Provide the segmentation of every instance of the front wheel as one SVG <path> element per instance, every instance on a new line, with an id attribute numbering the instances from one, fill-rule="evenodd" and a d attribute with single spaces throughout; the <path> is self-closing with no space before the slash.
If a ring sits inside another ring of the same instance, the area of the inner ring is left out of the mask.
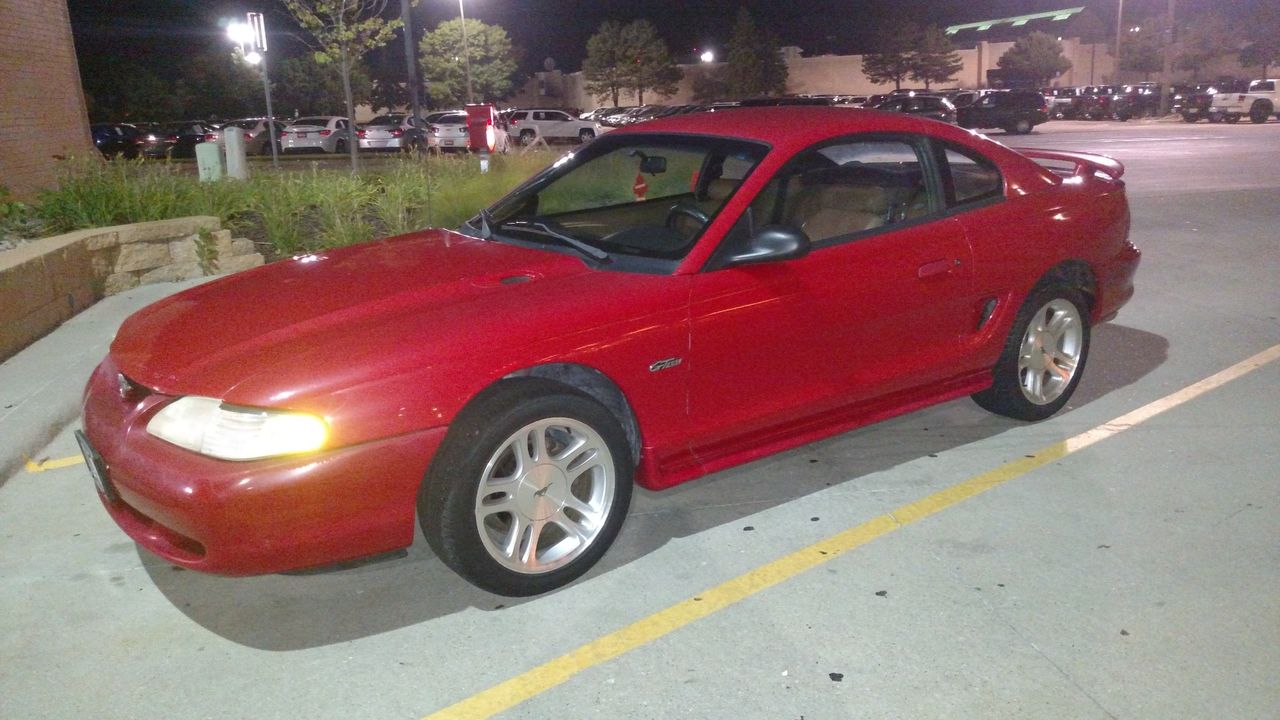
<path id="1" fill-rule="evenodd" d="M 993 386 L 972 396 L 976 403 L 991 412 L 1016 419 L 1034 421 L 1050 417 L 1066 404 L 1078 383 L 1083 372 L 1090 342 L 1087 303 L 1081 291 L 1055 283 L 1033 292 L 1020 309 L 1013 328 L 995 368 Z"/>
<path id="2" fill-rule="evenodd" d="M 528 596 L 553 590 L 579 577 L 600 559 L 619 532 L 631 498 L 634 469 L 625 435 L 611 412 L 588 396 L 564 385 L 540 380 L 514 380 L 497 385 L 460 414 L 430 468 L 419 496 L 419 519 L 426 539 L 443 562 L 470 582 L 489 591 L 508 596 Z"/>

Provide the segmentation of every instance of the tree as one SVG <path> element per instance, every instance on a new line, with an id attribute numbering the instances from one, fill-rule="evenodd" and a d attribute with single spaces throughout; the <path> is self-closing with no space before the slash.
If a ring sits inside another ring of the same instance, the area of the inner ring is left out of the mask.
<path id="1" fill-rule="evenodd" d="M 473 93 L 477 101 L 496 101 L 510 94 L 517 65 L 512 44 L 507 32 L 502 27 L 471 19 L 465 20 L 465 58 L 463 38 L 464 25 L 460 18 L 443 22 L 423 37 L 420 47 L 424 77 L 429 83 L 429 98 L 436 107 L 459 105 L 467 101 L 466 84 L 467 67 L 469 62 Z"/>
<path id="2" fill-rule="evenodd" d="M 650 91 L 659 96 L 668 97 L 676 92 L 683 74 L 675 64 L 665 42 L 658 36 L 656 28 L 646 20 L 636 20 L 623 28 L 624 45 L 630 56 L 632 71 L 629 76 L 630 86 L 636 95 L 638 104 L 644 104 L 644 91 Z"/>
<path id="3" fill-rule="evenodd" d="M 1267 78 L 1270 66 L 1280 64 L 1280 8 L 1273 4 L 1265 4 L 1251 16 L 1246 34 L 1249 44 L 1240 50 L 1239 57 L 1240 64 L 1247 67 L 1261 66 L 1260 77 Z"/>
<path id="4" fill-rule="evenodd" d="M 620 92 L 628 86 L 622 23 L 606 20 L 587 42 L 587 54 L 582 66 L 585 82 L 585 88 L 588 93 L 600 99 L 609 98 L 613 107 L 620 106 Z"/>
<path id="5" fill-rule="evenodd" d="M 387 44 L 402 23 L 399 18 L 388 20 L 383 16 L 388 0 L 281 0 L 309 37 L 316 61 L 323 65 L 333 63 L 337 68 L 342 81 L 347 117 L 354 123 L 355 109 L 351 78 L 353 69 L 369 51 Z M 352 137 L 348 143 L 353 174 L 358 170 L 358 144 Z"/>
<path id="6" fill-rule="evenodd" d="M 732 35 L 727 44 L 726 62 L 722 77 L 730 97 L 744 98 L 752 96 L 782 94 L 786 89 L 788 69 L 781 55 L 778 41 L 772 33 L 758 29 L 746 8 L 740 8 Z"/>
<path id="7" fill-rule="evenodd" d="M 930 88 L 930 82 L 944 83 L 948 81 L 963 68 L 964 64 L 945 32 L 935 25 L 931 25 L 922 33 L 917 49 L 908 55 L 909 75 L 912 80 L 924 82 L 926 89 Z"/>
<path id="8" fill-rule="evenodd" d="M 1061 44 L 1054 36 L 1041 32 L 1033 32 L 1019 40 L 996 62 L 999 67 L 1011 73 L 1025 77 L 1039 86 L 1047 85 L 1050 80 L 1071 68 L 1071 63 L 1064 57 Z"/>
<path id="9" fill-rule="evenodd" d="M 1179 69 L 1191 72 L 1193 81 L 1198 80 L 1200 71 L 1207 65 L 1217 58 L 1225 55 L 1235 49 L 1236 33 L 1221 16 L 1214 14 L 1204 14 L 1195 17 L 1187 23 L 1180 44 L 1180 49 L 1175 60 L 1175 66 Z"/>
<path id="10" fill-rule="evenodd" d="M 281 115 L 328 114 L 345 104 L 345 93 L 342 79 L 328 68 L 317 63 L 313 55 L 307 54 L 280 62 L 272 72 L 273 82 L 273 98 L 277 110 Z M 350 74 L 350 84 L 353 101 L 360 105 L 371 101 L 372 84 L 365 68 L 361 64 L 352 67 Z"/>
<path id="11" fill-rule="evenodd" d="M 899 20 L 887 28 L 884 37 L 876 51 L 862 56 L 863 73 L 873 82 L 882 83 L 894 82 L 895 89 L 901 89 L 901 82 L 911 73 L 913 51 L 920 33 L 914 24 Z"/>
<path id="12" fill-rule="evenodd" d="M 691 80 L 692 100 L 701 103 L 710 102 L 723 99 L 729 96 L 728 86 L 723 77 L 724 73 L 724 67 L 708 67 L 704 65 L 693 71 Z"/>
<path id="13" fill-rule="evenodd" d="M 1120 69 L 1144 73 L 1144 80 L 1149 80 L 1151 73 L 1160 71 L 1163 67 L 1163 58 L 1161 52 L 1161 18 L 1149 18 L 1140 25 L 1140 29 L 1127 38 L 1121 48 L 1120 61 Z"/>
<path id="14" fill-rule="evenodd" d="M 599 98 L 610 98 L 614 106 L 619 105 L 621 90 L 630 90 L 635 94 L 639 103 L 643 105 L 645 92 L 649 91 L 662 96 L 669 96 L 675 93 L 682 74 L 673 61 L 665 42 L 658 36 L 656 28 L 648 21 L 638 20 L 625 25 L 610 21 L 603 23 L 588 42 L 588 54 L 583 64 L 587 92 Z"/>

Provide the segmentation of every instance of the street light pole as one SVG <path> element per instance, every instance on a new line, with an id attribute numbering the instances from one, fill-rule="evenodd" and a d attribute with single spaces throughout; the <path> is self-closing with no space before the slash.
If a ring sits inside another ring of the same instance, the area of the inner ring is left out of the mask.
<path id="1" fill-rule="evenodd" d="M 1112 82 L 1117 82 L 1120 69 L 1120 63 L 1121 41 L 1123 29 L 1123 8 L 1124 0 L 1118 0 L 1118 6 L 1116 26 L 1116 33 L 1114 57 L 1115 68 L 1115 72 L 1112 78 Z"/>
<path id="2" fill-rule="evenodd" d="M 404 38 L 409 90 L 410 90 L 412 115 L 414 119 L 413 123 L 416 128 L 421 122 L 420 94 L 419 90 L 420 86 L 415 48 L 413 46 L 413 34 L 411 12 L 411 0 L 401 0 L 402 21 L 404 26 Z"/>
<path id="3" fill-rule="evenodd" d="M 459 0 L 459 8 L 462 31 L 462 40 L 466 82 L 467 103 L 470 104 L 474 103 L 472 84 L 471 69 L 469 59 L 469 51 L 465 23 L 465 17 L 463 4 L 463 0 Z"/>
<path id="4" fill-rule="evenodd" d="M 247 24 L 232 23 L 228 28 L 228 34 L 232 40 L 240 45 L 246 61 L 252 64 L 261 64 L 267 115 L 266 130 L 269 136 L 273 167 L 279 169 L 278 135 L 276 131 L 267 66 L 267 48 L 265 18 L 261 13 L 248 12 L 247 17 Z"/>

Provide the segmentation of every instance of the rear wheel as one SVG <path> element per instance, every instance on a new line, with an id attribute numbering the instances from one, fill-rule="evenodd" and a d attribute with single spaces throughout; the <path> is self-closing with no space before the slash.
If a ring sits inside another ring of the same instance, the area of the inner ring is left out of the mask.
<path id="1" fill-rule="evenodd" d="M 1013 126 L 1013 132 L 1017 134 L 1029 134 L 1033 127 L 1031 121 L 1025 118 L 1023 118 L 1016 121 Z"/>
<path id="2" fill-rule="evenodd" d="M 460 414 L 430 468 L 419 495 L 419 520 L 428 543 L 445 564 L 476 586 L 507 596 L 531 596 L 563 586 L 583 574 L 603 555 L 619 531 L 629 506 L 634 469 L 625 435 L 611 412 L 588 396 L 566 386 L 542 380 L 516 380 L 498 384 Z"/>
<path id="3" fill-rule="evenodd" d="M 1271 114 L 1273 109 L 1270 103 L 1263 100 L 1259 100 L 1252 105 L 1249 115 L 1250 121 L 1255 124 L 1261 124 L 1266 122 Z"/>
<path id="4" fill-rule="evenodd" d="M 1048 418 L 1064 406 L 1077 386 L 1084 368 L 1090 341 L 1087 301 L 1079 290 L 1057 283 L 1042 286 L 1031 294 L 1020 309 L 1002 354 L 993 372 L 995 381 L 991 387 L 972 396 L 976 403 L 991 412 L 1016 419 L 1033 421 Z"/>
<path id="5" fill-rule="evenodd" d="M 578 139 L 579 143 L 584 143 L 588 142 L 593 139 L 595 135 L 594 131 L 587 129 L 582 129 L 578 135 Z"/>
<path id="6" fill-rule="evenodd" d="M 533 130 L 524 130 L 519 133 L 520 143 L 525 146 L 531 145 L 535 140 L 538 134 Z"/>

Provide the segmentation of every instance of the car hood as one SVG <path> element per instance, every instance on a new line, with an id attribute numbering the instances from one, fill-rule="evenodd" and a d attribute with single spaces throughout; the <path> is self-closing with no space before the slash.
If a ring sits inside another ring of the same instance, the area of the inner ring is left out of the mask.
<path id="1" fill-rule="evenodd" d="M 392 372 L 395 358 L 421 363 L 410 355 L 443 344 L 466 343 L 458 334 L 500 317 L 528 317 L 531 303 L 547 304 L 548 295 L 584 292 L 583 286 L 602 283 L 589 277 L 618 274 L 592 271 L 574 256 L 489 242 L 442 230 L 431 231 L 297 257 L 214 281 L 167 298 L 136 313 L 123 324 L 110 350 L 115 365 L 132 380 L 162 393 L 204 395 L 247 404 L 277 403 L 283 387 L 289 395 L 321 390 L 318 383 L 350 384 L 355 373 Z"/>

